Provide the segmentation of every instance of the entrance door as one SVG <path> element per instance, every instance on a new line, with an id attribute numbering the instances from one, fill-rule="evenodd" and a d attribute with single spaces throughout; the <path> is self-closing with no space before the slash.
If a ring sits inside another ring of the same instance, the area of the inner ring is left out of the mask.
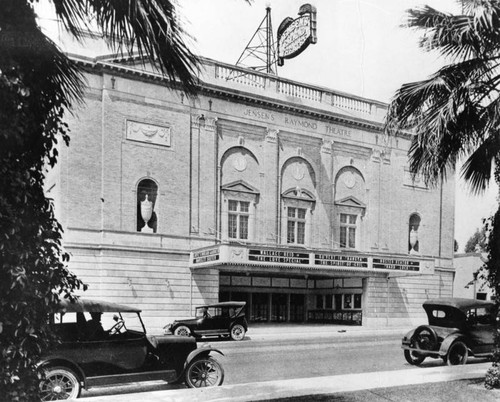
<path id="1" fill-rule="evenodd" d="M 256 322 L 263 322 L 268 321 L 268 294 L 264 293 L 254 293 L 252 296 L 252 307 L 251 311 L 252 315 L 251 314 L 250 320 Z"/>
<path id="2" fill-rule="evenodd" d="M 305 318 L 304 311 L 304 295 L 302 294 L 291 294 L 290 297 L 290 321 L 293 322 L 303 322 Z"/>
<path id="3" fill-rule="evenodd" d="M 282 322 L 287 321 L 287 294 L 272 294 L 272 310 L 271 321 L 276 322 Z"/>

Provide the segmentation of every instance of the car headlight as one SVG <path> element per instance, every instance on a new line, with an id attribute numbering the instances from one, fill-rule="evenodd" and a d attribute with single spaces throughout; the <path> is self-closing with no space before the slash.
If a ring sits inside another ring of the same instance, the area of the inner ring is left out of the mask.
<path id="1" fill-rule="evenodd" d="M 164 327 L 164 332 L 167 333 L 172 333 L 172 329 L 173 325 L 171 324 L 169 324 Z"/>

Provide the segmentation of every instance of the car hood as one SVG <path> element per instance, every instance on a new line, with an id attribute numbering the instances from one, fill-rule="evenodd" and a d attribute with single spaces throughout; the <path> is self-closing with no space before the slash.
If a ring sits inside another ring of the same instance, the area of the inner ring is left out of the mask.
<path id="1" fill-rule="evenodd" d="M 167 344 L 180 343 L 187 344 L 191 343 L 196 345 L 196 340 L 192 337 L 181 337 L 173 335 L 147 335 L 149 342 L 157 349 L 160 345 Z"/>
<path id="2" fill-rule="evenodd" d="M 175 325 L 177 324 L 192 325 L 196 324 L 199 320 L 199 318 L 188 318 L 184 319 L 179 319 L 174 321 L 173 324 Z"/>

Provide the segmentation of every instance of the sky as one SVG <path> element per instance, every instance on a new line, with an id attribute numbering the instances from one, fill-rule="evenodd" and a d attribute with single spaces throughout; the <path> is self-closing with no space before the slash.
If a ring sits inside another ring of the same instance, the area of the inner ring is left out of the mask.
<path id="1" fill-rule="evenodd" d="M 394 93 L 402 84 L 424 79 L 448 62 L 436 53 L 425 52 L 418 46 L 419 33 L 403 26 L 405 22 L 405 10 L 426 4 L 441 11 L 455 13 L 460 11 L 460 2 L 455 0 L 326 0 L 312 0 L 308 2 L 317 8 L 317 43 L 308 47 L 303 53 L 293 59 L 285 60 L 285 65 L 278 68 L 278 76 L 389 103 Z M 299 9 L 306 0 L 253 0 L 250 5 L 244 0 L 177 0 L 178 12 L 182 19 L 185 30 L 192 36 L 190 47 L 197 54 L 219 61 L 235 64 L 265 16 L 267 6 L 271 7 L 271 14 L 274 36 L 281 21 L 287 17 L 297 18 Z M 462 252 L 469 237 L 482 225 L 482 218 L 489 216 L 495 210 L 497 189 L 494 185 L 483 196 L 471 196 L 463 182 L 457 180 L 455 223 L 455 237 Z M 51 20 L 50 6 L 44 4 L 37 11 L 52 38 L 57 30 Z"/>

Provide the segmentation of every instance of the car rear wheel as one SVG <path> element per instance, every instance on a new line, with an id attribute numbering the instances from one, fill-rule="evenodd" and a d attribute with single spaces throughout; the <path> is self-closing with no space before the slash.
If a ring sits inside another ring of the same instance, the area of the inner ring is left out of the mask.
<path id="1" fill-rule="evenodd" d="M 239 324 L 236 324 L 231 327 L 230 336 L 232 337 L 230 338 L 236 341 L 240 341 L 244 339 L 245 335 L 246 332 L 244 327 L 243 326 Z"/>
<path id="2" fill-rule="evenodd" d="M 425 360 L 425 356 L 417 352 L 408 350 L 404 350 L 404 355 L 407 362 L 412 365 L 419 365 Z"/>
<path id="3" fill-rule="evenodd" d="M 180 325 L 182 326 L 178 326 L 174 331 L 174 334 L 180 336 L 190 336 L 191 333 L 188 327 L 186 326 Z"/>
<path id="4" fill-rule="evenodd" d="M 436 333 L 433 328 L 423 325 L 416 329 L 413 336 L 412 335 L 412 340 L 419 349 L 432 351 L 436 349 L 438 343 L 438 339 Z"/>
<path id="5" fill-rule="evenodd" d="M 447 358 L 447 364 L 451 366 L 452 365 L 461 365 L 466 364 L 468 357 L 468 349 L 465 343 L 461 341 L 455 341 L 450 347 L 448 351 Z"/>
<path id="6" fill-rule="evenodd" d="M 45 370 L 45 379 L 40 384 L 40 389 L 41 401 L 47 401 L 71 399 L 75 399 L 79 397 L 81 390 L 81 385 L 75 373 L 67 367 L 51 367 Z"/>
<path id="7" fill-rule="evenodd" d="M 224 370 L 219 362 L 211 357 L 202 357 L 193 360 L 187 367 L 185 381 L 187 386 L 191 388 L 195 388 L 219 386 L 223 383 L 224 377 Z"/>

